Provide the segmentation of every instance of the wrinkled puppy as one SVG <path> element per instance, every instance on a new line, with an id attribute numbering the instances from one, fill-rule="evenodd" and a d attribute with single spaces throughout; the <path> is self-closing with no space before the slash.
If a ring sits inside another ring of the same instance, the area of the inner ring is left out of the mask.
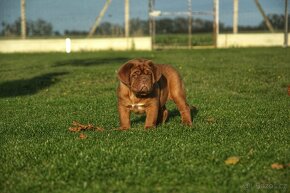
<path id="1" fill-rule="evenodd" d="M 168 111 L 165 106 L 167 100 L 173 100 L 175 103 L 181 115 L 182 123 L 191 127 L 192 123 L 190 108 L 186 101 L 184 86 L 182 81 L 177 71 L 171 66 L 163 64 L 154 64 L 151 60 L 143 59 L 133 59 L 122 65 L 118 72 L 118 78 L 120 81 L 117 91 L 118 101 L 118 107 L 120 123 L 120 129 L 130 129 L 130 112 L 132 111 L 138 114 L 146 113 L 145 128 L 155 127 L 159 123 L 164 123 L 166 120 L 168 115 Z"/>

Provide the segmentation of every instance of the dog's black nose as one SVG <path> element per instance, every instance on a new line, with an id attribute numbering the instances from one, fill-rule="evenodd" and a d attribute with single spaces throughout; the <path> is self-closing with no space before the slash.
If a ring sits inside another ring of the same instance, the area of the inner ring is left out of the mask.
<path id="1" fill-rule="evenodd" d="M 143 86 L 140 91 L 143 92 L 147 92 L 148 90 L 149 89 L 145 86 Z"/>

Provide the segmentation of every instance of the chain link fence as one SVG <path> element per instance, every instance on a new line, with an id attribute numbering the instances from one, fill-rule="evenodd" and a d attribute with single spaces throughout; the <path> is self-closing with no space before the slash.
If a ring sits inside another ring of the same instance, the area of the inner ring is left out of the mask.
<path id="1" fill-rule="evenodd" d="M 93 34 L 94 38 L 113 37 L 125 37 L 125 0 L 96 0 L 74 1 L 64 0 L 60 1 L 56 0 L 26 0 L 26 34 L 27 38 L 61 38 L 65 37 L 82 38 L 87 37 L 92 27 L 96 22 L 96 18 L 101 20 Z M 152 0 L 154 4 L 152 10 L 158 15 L 154 16 L 155 34 L 154 44 L 160 47 L 172 46 L 177 47 L 188 46 L 206 46 L 213 45 L 213 0 L 191 0 L 190 5 L 188 0 L 181 0 L 177 1 L 167 0 Z M 284 0 L 219 0 L 219 29 L 220 33 L 256 33 L 283 32 L 285 22 L 284 11 Z M 21 8 L 19 0 L 0 0 L 0 32 L 1 38 L 19 38 L 21 35 L 21 25 L 20 12 Z M 142 0 L 130 0 L 130 9 L 129 13 L 130 23 L 130 37 L 150 36 L 150 27 L 149 6 L 150 0 L 146 1 Z M 99 16 L 107 2 L 108 6 L 101 18 Z M 190 11 L 192 16 L 187 15 Z M 270 23 L 271 27 L 266 23 Z M 237 2 L 236 7 L 234 3 Z"/>

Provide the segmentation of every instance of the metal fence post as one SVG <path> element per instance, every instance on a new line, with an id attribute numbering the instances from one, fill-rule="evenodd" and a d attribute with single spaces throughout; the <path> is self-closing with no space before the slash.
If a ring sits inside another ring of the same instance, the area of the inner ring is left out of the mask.
<path id="1" fill-rule="evenodd" d="M 151 45 L 153 51 L 155 48 L 155 19 L 153 15 L 152 14 L 154 10 L 154 0 L 148 0 L 149 16 L 149 34 L 151 38 Z"/>
<path id="2" fill-rule="evenodd" d="M 214 46 L 217 47 L 218 40 L 219 28 L 219 0 L 213 0 L 213 5 L 214 3 L 213 10 L 213 34 Z"/>
<path id="3" fill-rule="evenodd" d="M 188 46 L 190 50 L 192 47 L 192 4 L 191 0 L 188 0 Z"/>
<path id="4" fill-rule="evenodd" d="M 126 37 L 128 38 L 130 34 L 130 2 L 129 0 L 125 0 L 125 37 Z"/>
<path id="5" fill-rule="evenodd" d="M 239 2 L 238 0 L 234 0 L 233 3 L 233 33 L 236 34 L 238 33 L 238 8 Z"/>
<path id="6" fill-rule="evenodd" d="M 26 9 L 25 11 L 26 5 L 25 0 L 21 0 L 21 37 L 22 39 L 26 39 Z"/>
<path id="7" fill-rule="evenodd" d="M 284 39 L 284 47 L 288 47 L 288 0 L 285 0 L 285 24 Z"/>

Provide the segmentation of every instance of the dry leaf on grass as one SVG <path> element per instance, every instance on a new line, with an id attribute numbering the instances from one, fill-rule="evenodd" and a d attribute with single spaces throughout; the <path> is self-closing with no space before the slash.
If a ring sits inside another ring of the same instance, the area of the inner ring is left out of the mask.
<path id="1" fill-rule="evenodd" d="M 285 164 L 273 163 L 271 166 L 272 169 L 283 169 L 289 167 L 290 167 L 290 164 Z"/>
<path id="2" fill-rule="evenodd" d="M 234 156 L 230 156 L 232 157 L 229 157 L 224 161 L 226 165 L 235 165 L 239 162 L 240 158 L 241 157 Z"/>
<path id="3" fill-rule="evenodd" d="M 80 130 L 80 128 L 76 127 L 69 127 L 69 131 L 74 132 L 79 132 Z"/>
<path id="4" fill-rule="evenodd" d="M 74 126 L 72 127 L 71 128 L 70 126 L 69 131 L 74 132 L 87 131 L 85 130 L 100 131 L 98 132 L 104 131 L 104 129 L 100 127 L 95 127 L 94 125 L 90 124 L 85 125 L 80 123 L 76 121 L 73 121 L 72 125 Z"/>
<path id="5" fill-rule="evenodd" d="M 82 139 L 86 139 L 87 137 L 88 136 L 82 133 L 81 132 L 79 138 Z"/>
<path id="6" fill-rule="evenodd" d="M 246 155 L 251 156 L 254 154 L 254 150 L 255 149 L 251 148 L 248 153 L 248 154 Z"/>
<path id="7" fill-rule="evenodd" d="M 101 132 L 105 131 L 104 130 L 104 128 L 98 127 L 96 127 L 95 130 Z"/>
<path id="8" fill-rule="evenodd" d="M 212 124 L 216 122 L 216 119 L 213 117 L 207 117 L 206 120 L 207 123 Z"/>
<path id="9" fill-rule="evenodd" d="M 128 131 L 128 129 L 126 128 L 116 128 L 112 130 L 119 131 Z"/>

